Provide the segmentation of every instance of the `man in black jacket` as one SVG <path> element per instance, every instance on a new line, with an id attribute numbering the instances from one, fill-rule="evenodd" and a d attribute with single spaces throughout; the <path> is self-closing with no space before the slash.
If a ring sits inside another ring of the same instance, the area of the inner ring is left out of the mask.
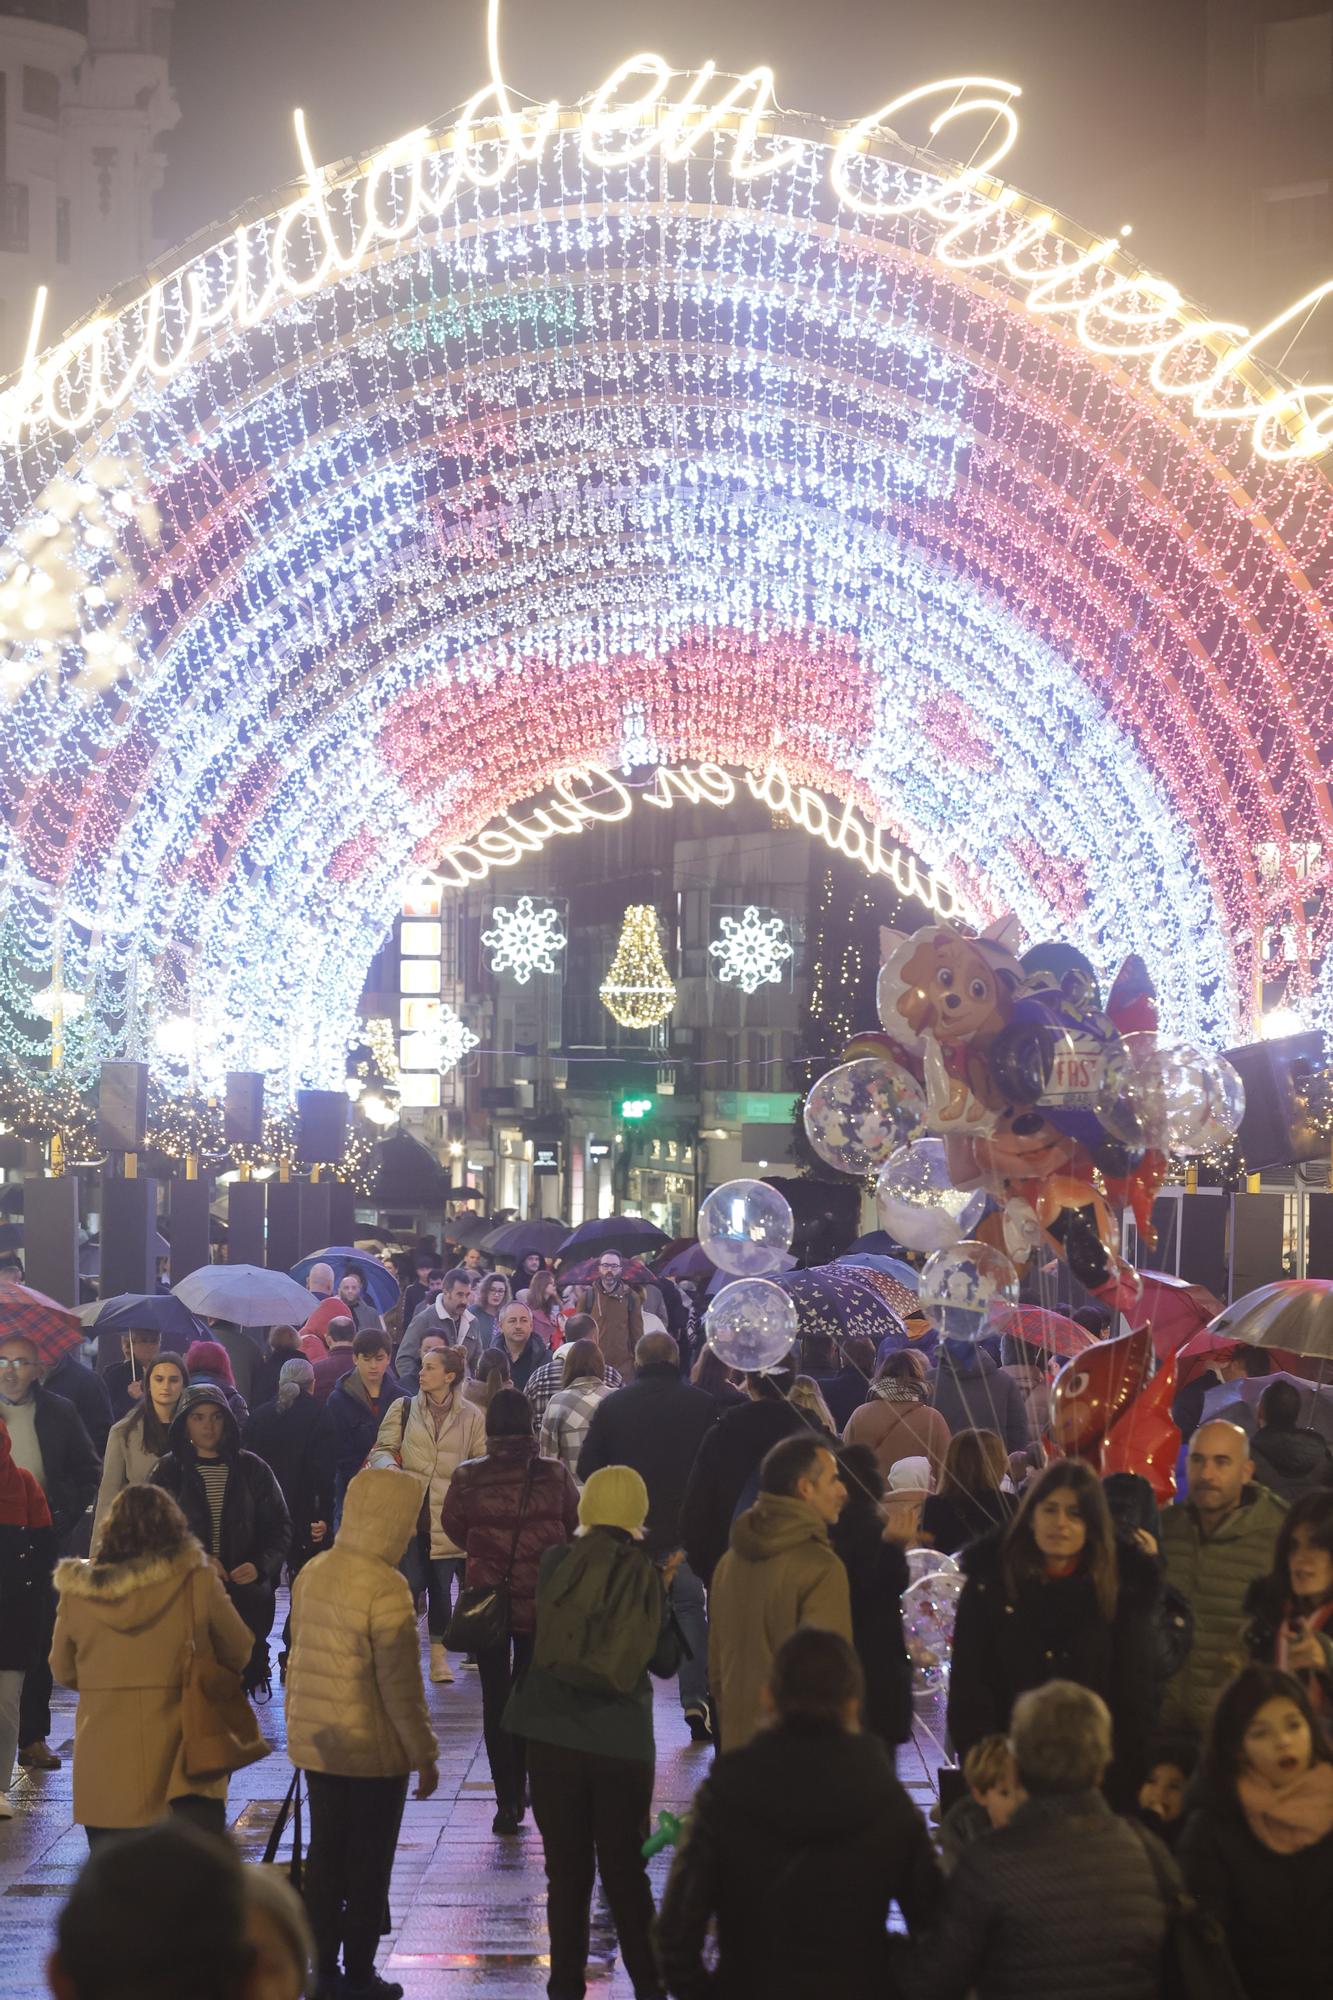
<path id="1" fill-rule="evenodd" d="M 72 1404 L 76 1410 L 99 1458 L 104 1456 L 113 1415 L 109 1391 L 102 1377 L 91 1371 L 72 1349 L 61 1357 L 44 1375 L 43 1385 L 46 1390 Z"/>
<path id="2" fill-rule="evenodd" d="M 803 1417 L 786 1399 L 794 1380 L 794 1371 L 786 1365 L 745 1377 L 748 1402 L 743 1407 L 726 1410 L 701 1441 L 688 1477 L 680 1511 L 680 1538 L 690 1567 L 707 1588 L 711 1583 L 713 1571 L 728 1547 L 733 1520 L 741 1500 L 756 1479 L 759 1465 L 773 1445 L 807 1427 Z"/>
<path id="3" fill-rule="evenodd" d="M 239 1425 L 222 1390 L 203 1384 L 185 1391 L 168 1433 L 169 1449 L 153 1469 L 150 1481 L 172 1494 L 223 1581 L 234 1605 L 255 1636 L 255 1644 L 244 1681 L 248 1692 L 267 1685 L 270 1679 L 267 1641 L 274 1617 L 276 1588 L 291 1541 L 291 1519 L 273 1471 L 258 1456 L 241 1448 Z"/>
<path id="4" fill-rule="evenodd" d="M 681 1378 L 677 1342 L 667 1333 L 641 1336 L 635 1351 L 636 1380 L 607 1396 L 596 1408 L 579 1456 L 578 1477 L 584 1483 L 603 1466 L 625 1465 L 640 1473 L 650 1498 L 644 1542 L 649 1554 L 661 1560 L 681 1547 L 680 1519 L 686 1482 L 701 1442 L 717 1420 L 719 1407 L 713 1398 Z M 686 1561 L 675 1569 L 670 1599 L 688 1654 L 681 1660 L 678 1677 L 682 1708 L 695 1741 L 707 1740 L 711 1733 L 707 1680 L 707 1624 L 703 1583 Z"/>
<path id="5" fill-rule="evenodd" d="M 66 1553 L 98 1491 L 101 1463 L 74 1406 L 39 1384 L 40 1365 L 35 1344 L 23 1336 L 0 1337 L 0 1404 L 10 1436 L 14 1460 L 33 1474 L 47 1498 L 58 1553 Z M 54 1593 L 48 1592 L 45 1609 L 45 1643 L 39 1646 L 24 1679 L 19 1718 L 19 1764 L 26 1768 L 49 1770 L 60 1768 L 60 1759 L 49 1750 L 51 1677 L 48 1658 L 55 1611 Z"/>

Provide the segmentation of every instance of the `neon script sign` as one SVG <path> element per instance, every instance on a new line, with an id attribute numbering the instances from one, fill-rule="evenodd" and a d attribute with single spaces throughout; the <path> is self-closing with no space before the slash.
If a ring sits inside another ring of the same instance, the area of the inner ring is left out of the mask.
<path id="1" fill-rule="evenodd" d="M 1318 457 L 1333 444 L 1333 384 L 1271 386 L 1255 367 L 1261 347 L 1304 318 L 1333 288 L 1333 279 L 1311 291 L 1259 330 L 1199 317 L 1173 285 L 1137 269 L 1113 268 L 1124 253 L 1118 236 L 1080 250 L 1069 244 L 1052 213 L 1027 214 L 1024 198 L 991 178 L 1017 142 L 1019 86 L 999 79 L 963 74 L 902 92 L 854 124 L 831 151 L 830 181 L 842 205 L 871 221 L 921 217 L 939 229 L 932 255 L 957 271 L 989 272 L 1019 288 L 1032 312 L 1063 320 L 1090 353 L 1145 362 L 1153 389 L 1163 398 L 1183 398 L 1199 419 L 1250 427 L 1255 452 L 1276 461 Z M 496 188 L 523 166 L 539 163 L 556 129 L 572 122 L 557 102 L 517 108 L 510 98 L 499 55 L 499 0 L 488 0 L 489 81 L 467 101 L 451 134 L 418 128 L 382 149 L 336 185 L 347 211 L 339 221 L 329 201 L 335 182 L 314 160 L 302 112 L 294 115 L 305 189 L 278 214 L 248 223 L 149 289 L 120 315 L 95 317 L 45 354 L 39 355 L 47 288 L 38 291 L 23 368 L 0 400 L 0 434 L 13 443 L 36 424 L 73 432 L 118 409 L 139 386 L 165 381 L 190 364 L 211 334 L 255 328 L 277 304 L 309 295 L 442 215 L 464 190 Z M 742 181 L 777 175 L 807 155 L 806 144 L 774 138 L 774 72 L 760 64 L 738 79 L 721 79 L 712 60 L 692 75 L 673 72 L 662 56 L 646 51 L 621 62 L 576 113 L 583 157 L 609 169 L 650 157 L 679 163 L 724 126 L 730 135 L 729 172 Z M 925 115 L 929 141 L 980 135 L 971 164 L 950 174 L 919 167 L 920 191 L 888 200 L 874 193 L 859 163 L 877 143 L 896 140 L 895 121 Z"/>
<path id="2" fill-rule="evenodd" d="M 434 870 L 418 870 L 406 893 L 409 899 L 417 889 L 459 889 L 485 879 L 494 869 L 512 866 L 544 850 L 555 839 L 585 831 L 592 823 L 612 824 L 627 819 L 638 804 L 670 811 L 677 801 L 726 808 L 744 791 L 873 875 L 890 879 L 900 894 L 914 898 L 942 919 L 969 914 L 958 894 L 907 850 L 885 844 L 884 830 L 868 821 L 848 803 L 841 809 L 810 788 L 795 784 L 782 765 L 770 764 L 763 770 L 734 774 L 714 763 L 679 767 L 659 766 L 646 789 L 632 790 L 603 765 L 579 766 L 556 777 L 550 798 L 525 819 L 502 815 L 467 842 L 445 848 Z"/>

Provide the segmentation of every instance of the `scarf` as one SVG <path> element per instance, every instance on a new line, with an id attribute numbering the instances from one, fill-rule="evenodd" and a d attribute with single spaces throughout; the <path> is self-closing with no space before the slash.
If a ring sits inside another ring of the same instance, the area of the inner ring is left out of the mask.
<path id="1" fill-rule="evenodd" d="M 49 1512 L 44 1521 L 37 1518 L 38 1512 L 46 1513 L 44 1505 L 40 1510 L 33 1505 L 32 1488 L 20 1467 L 14 1463 L 8 1429 L 0 1421 L 0 1526 L 18 1527 L 22 1528 L 49 1525 Z"/>
<path id="2" fill-rule="evenodd" d="M 1248 1824 L 1258 1841 L 1276 1854 L 1293 1854 L 1313 1845 L 1333 1833 L 1333 1764 L 1319 1762 L 1289 1784 L 1277 1786 L 1251 1772 L 1243 1772 L 1237 1780 L 1237 1795 Z"/>

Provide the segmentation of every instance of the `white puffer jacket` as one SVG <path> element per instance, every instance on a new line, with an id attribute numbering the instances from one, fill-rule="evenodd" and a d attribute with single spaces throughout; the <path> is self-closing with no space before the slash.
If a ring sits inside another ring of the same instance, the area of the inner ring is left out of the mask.
<path id="1" fill-rule="evenodd" d="M 421 1481 L 393 1468 L 367 1468 L 350 1481 L 334 1548 L 310 1561 L 298 1574 L 292 1596 L 293 1639 L 286 1691 L 287 1743 L 292 1762 L 302 1769 L 349 1777 L 397 1777 L 437 1762 L 438 1752 L 425 1703 L 415 1611 L 409 1586 L 398 1569 L 421 1504 Z"/>
<path id="2" fill-rule="evenodd" d="M 464 1460 L 485 1455 L 485 1411 L 464 1399 L 458 1391 L 437 1433 L 423 1392 L 386 1410 L 373 1450 L 367 1461 L 370 1466 L 392 1465 L 396 1460 L 426 1488 L 432 1559 L 461 1558 L 464 1553 L 445 1535 L 441 1522 L 442 1508 L 453 1473 Z"/>

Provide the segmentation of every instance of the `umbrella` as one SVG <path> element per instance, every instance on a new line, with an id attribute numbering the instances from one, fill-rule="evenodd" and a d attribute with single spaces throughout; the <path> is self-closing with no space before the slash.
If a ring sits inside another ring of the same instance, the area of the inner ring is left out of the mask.
<path id="1" fill-rule="evenodd" d="M 131 1293 L 96 1301 L 79 1308 L 78 1315 L 87 1332 L 142 1330 L 180 1337 L 188 1341 L 209 1338 L 208 1329 L 173 1293 L 139 1294 Z"/>
<path id="2" fill-rule="evenodd" d="M 584 1258 L 615 1250 L 625 1256 L 636 1254 L 646 1256 L 670 1241 L 666 1233 L 642 1217 L 613 1215 L 587 1221 L 566 1236 L 559 1248 L 561 1259 Z"/>
<path id="3" fill-rule="evenodd" d="M 0 1190 L 0 1212 L 7 1214 L 22 1214 L 24 1209 L 25 1193 L 25 1183 L 17 1182 Z"/>
<path id="4" fill-rule="evenodd" d="M 454 1243 L 464 1249 L 481 1247 L 484 1239 L 491 1231 L 491 1224 L 487 1219 L 473 1214 L 465 1214 L 447 1219 L 443 1225 L 443 1234 L 446 1241 Z"/>
<path id="5" fill-rule="evenodd" d="M 777 1273 L 772 1280 L 792 1298 L 797 1310 L 799 1336 L 824 1333 L 840 1343 L 846 1336 L 865 1335 L 877 1345 L 888 1333 L 903 1332 L 899 1321 L 874 1288 L 841 1264 L 810 1268 Z"/>
<path id="6" fill-rule="evenodd" d="M 1222 1302 L 1206 1287 L 1172 1275 L 1145 1270 L 1140 1272 L 1143 1288 L 1138 1302 L 1122 1307 L 1132 1326 L 1147 1324 L 1151 1332 L 1155 1351 L 1159 1359 L 1167 1359 L 1222 1312 Z"/>
<path id="7" fill-rule="evenodd" d="M 174 1295 L 201 1317 L 227 1320 L 241 1326 L 268 1326 L 284 1323 L 302 1324 L 311 1311 L 312 1296 L 287 1275 L 246 1264 L 206 1266 L 188 1275 L 173 1288 Z"/>
<path id="8" fill-rule="evenodd" d="M 839 1262 L 854 1261 L 859 1263 L 864 1255 L 871 1255 L 891 1258 L 897 1261 L 903 1261 L 903 1246 L 886 1231 L 877 1229 L 864 1234 L 854 1242 L 833 1261 Z"/>
<path id="9" fill-rule="evenodd" d="M 1208 1331 L 1216 1336 L 1267 1349 L 1281 1348 L 1296 1354 L 1333 1358 L 1333 1280 L 1287 1279 L 1264 1285 L 1234 1302 L 1209 1323 Z"/>
<path id="10" fill-rule="evenodd" d="M 860 1270 L 873 1270 L 894 1278 L 902 1288 L 914 1295 L 919 1291 L 920 1272 L 903 1259 L 875 1252 L 860 1252 L 854 1250 L 843 1253 L 832 1261 L 838 1265 L 845 1265 Z"/>
<path id="11" fill-rule="evenodd" d="M 1066 1360 L 1075 1357 L 1096 1342 L 1096 1336 L 1063 1315 L 1032 1305 L 1019 1305 L 994 1308 L 986 1319 L 984 1332 L 1017 1338 L 1029 1346 Z"/>
<path id="12" fill-rule="evenodd" d="M 1233 1418 L 1252 1434 L 1258 1423 L 1257 1407 L 1266 1391 L 1276 1382 L 1286 1382 L 1296 1389 L 1300 1398 L 1299 1425 L 1318 1431 L 1328 1442 L 1333 1443 L 1333 1387 L 1321 1388 L 1301 1376 L 1283 1371 L 1276 1371 L 1267 1376 L 1219 1383 L 1205 1394 L 1201 1422 L 1220 1418 Z"/>
<path id="13" fill-rule="evenodd" d="M 83 1327 L 74 1311 L 23 1285 L 0 1280 L 0 1339 L 22 1337 L 35 1345 L 42 1366 L 52 1366 L 65 1353 L 77 1349 L 83 1341 Z"/>
<path id="14" fill-rule="evenodd" d="M 555 1256 L 569 1232 L 566 1224 L 560 1220 L 540 1219 L 510 1222 L 491 1230 L 481 1241 L 478 1247 L 488 1255 L 519 1263 L 527 1255 L 535 1253 L 544 1258 Z"/>
<path id="15" fill-rule="evenodd" d="M 332 1266 L 336 1286 L 349 1272 L 358 1275 L 371 1305 L 381 1314 L 390 1311 L 398 1302 L 401 1292 L 396 1278 L 377 1260 L 352 1246 L 329 1246 L 303 1258 L 291 1270 L 292 1278 L 304 1285 L 314 1265 L 321 1262 Z"/>
<path id="16" fill-rule="evenodd" d="M 659 1275 L 678 1281 L 683 1279 L 697 1282 L 708 1282 L 717 1268 L 695 1239 L 677 1239 L 674 1245 L 668 1246 L 668 1251 L 654 1261 L 654 1268 Z"/>
<path id="17" fill-rule="evenodd" d="M 848 1267 L 856 1278 L 879 1296 L 897 1318 L 904 1320 L 920 1312 L 916 1286 L 909 1288 L 894 1276 L 879 1269 L 858 1264 Z"/>
<path id="18" fill-rule="evenodd" d="M 23 1223 L 11 1223 L 0 1224 L 0 1250 L 6 1251 L 23 1247 L 25 1240 L 25 1229 Z"/>
<path id="19" fill-rule="evenodd" d="M 470 1184 L 447 1185 L 443 1191 L 443 1198 L 447 1200 L 472 1200 L 481 1199 L 483 1195 L 483 1190 Z"/>

